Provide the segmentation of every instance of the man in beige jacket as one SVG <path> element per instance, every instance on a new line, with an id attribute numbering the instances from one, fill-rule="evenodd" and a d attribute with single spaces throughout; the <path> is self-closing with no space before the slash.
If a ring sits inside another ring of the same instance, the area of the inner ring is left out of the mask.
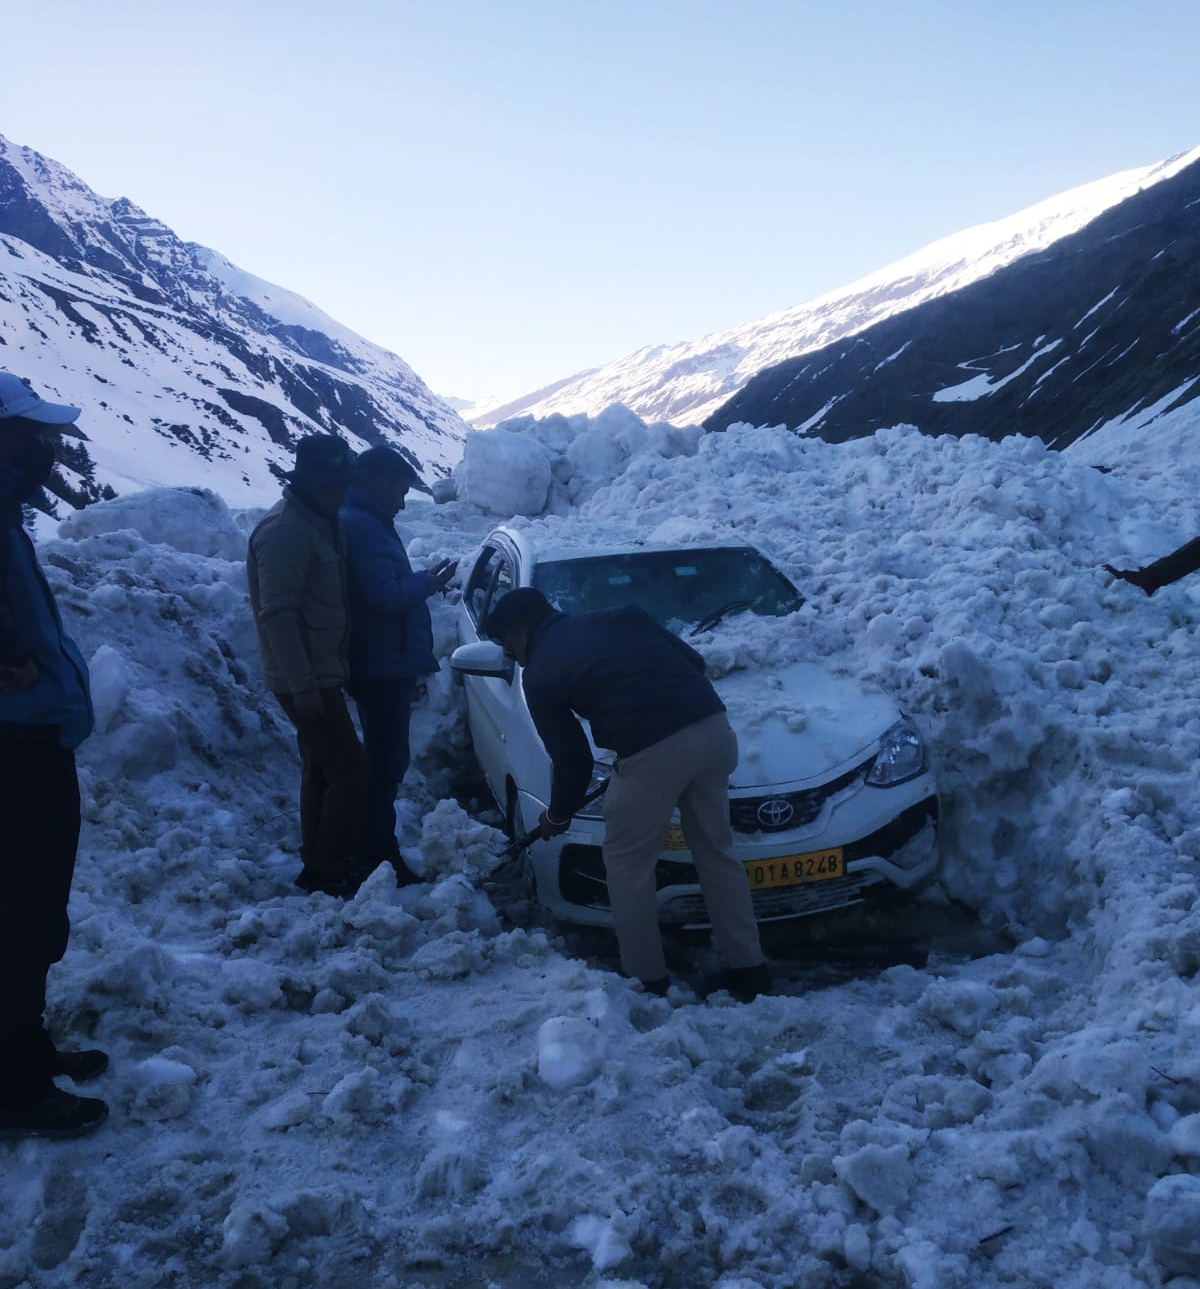
<path id="1" fill-rule="evenodd" d="M 264 678 L 296 728 L 302 767 L 300 807 L 302 869 L 296 880 L 301 889 L 337 895 L 352 895 L 366 873 L 360 863 L 359 846 L 366 791 L 366 760 L 342 691 L 348 676 L 349 611 L 345 577 L 344 548 L 337 515 L 356 455 L 334 435 L 313 435 L 297 442 L 296 463 L 282 498 L 254 529 L 249 541 L 247 572 Z"/>

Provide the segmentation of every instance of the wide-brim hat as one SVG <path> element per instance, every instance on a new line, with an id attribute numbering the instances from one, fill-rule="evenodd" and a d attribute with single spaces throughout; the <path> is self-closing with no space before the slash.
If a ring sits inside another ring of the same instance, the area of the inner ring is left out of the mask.
<path id="1" fill-rule="evenodd" d="M 0 419 L 18 417 L 44 425 L 56 427 L 62 432 L 85 438 L 83 432 L 74 427 L 74 423 L 81 414 L 81 408 L 71 405 L 53 403 L 41 398 L 26 381 L 9 372 L 0 372 Z"/>

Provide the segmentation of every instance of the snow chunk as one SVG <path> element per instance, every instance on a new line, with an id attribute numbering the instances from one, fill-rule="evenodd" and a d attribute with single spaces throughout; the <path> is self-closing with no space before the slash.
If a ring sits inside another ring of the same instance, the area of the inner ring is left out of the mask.
<path id="1" fill-rule="evenodd" d="M 913 1180 L 907 1147 L 899 1143 L 886 1147 L 873 1142 L 848 1155 L 835 1157 L 833 1163 L 839 1179 L 853 1191 L 857 1198 L 882 1215 L 894 1213 L 908 1204 Z"/>
<path id="2" fill-rule="evenodd" d="M 148 543 L 167 545 L 182 553 L 240 561 L 245 559 L 247 537 L 238 527 L 226 504 L 216 493 L 204 488 L 183 487 L 151 489 L 91 505 L 68 516 L 59 527 L 60 536 L 73 540 L 133 529 Z"/>
<path id="3" fill-rule="evenodd" d="M 538 1031 L 538 1076 L 553 1090 L 562 1091 L 590 1082 L 600 1070 L 605 1051 L 604 1036 L 600 1028 L 600 1017 L 596 1015 L 553 1017 L 544 1022 Z"/>
<path id="4" fill-rule="evenodd" d="M 129 1113 L 132 1119 L 144 1121 L 162 1121 L 181 1117 L 189 1111 L 198 1077 L 191 1065 L 159 1055 L 140 1062 L 132 1070 L 130 1078 L 135 1094 Z"/>
<path id="5" fill-rule="evenodd" d="M 1147 1196 L 1144 1220 L 1144 1232 L 1157 1261 L 1168 1270 L 1185 1273 L 1194 1271 L 1200 1258 L 1200 1175 L 1175 1175 L 1160 1179 L 1151 1188 Z"/>
<path id="6" fill-rule="evenodd" d="M 594 1215 L 585 1215 L 574 1219 L 569 1232 L 569 1239 L 574 1246 L 585 1250 L 590 1254 L 594 1268 L 600 1273 L 618 1265 L 631 1254 L 630 1242 L 621 1231 L 618 1218 L 604 1219 Z"/>
<path id="7" fill-rule="evenodd" d="M 502 429 L 469 433 L 465 438 L 463 458 L 455 472 L 459 499 L 498 516 L 537 515 L 544 509 L 551 482 L 551 453 L 535 439 Z"/>

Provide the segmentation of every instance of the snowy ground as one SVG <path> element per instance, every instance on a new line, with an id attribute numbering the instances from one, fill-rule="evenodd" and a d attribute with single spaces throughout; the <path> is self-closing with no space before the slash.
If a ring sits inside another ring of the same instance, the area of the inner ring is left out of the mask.
<path id="1" fill-rule="evenodd" d="M 248 523 L 205 493 L 147 493 L 79 513 L 41 551 L 71 627 L 91 661 L 101 728 L 80 752 L 86 814 L 68 957 L 51 975 L 51 1022 L 58 1036 L 104 1045 L 114 1065 L 94 1089 L 112 1104 L 111 1121 L 90 1139 L 0 1147 L 0 1287 L 201 1286 L 712 1287 L 723 1289 L 1200 1286 L 1200 915 L 1196 908 L 1200 853 L 1200 576 L 1149 598 L 1099 572 L 1100 562 L 1138 563 L 1200 532 L 1200 465 L 1125 443 L 1112 473 L 1028 441 L 930 440 L 900 429 L 839 447 L 746 428 L 704 438 L 627 434 L 627 453 L 558 461 L 554 527 L 562 541 L 637 533 L 678 540 L 742 537 L 764 547 L 809 597 L 786 639 L 762 625 L 706 638 L 715 669 L 814 657 L 876 680 L 924 724 L 937 757 L 943 793 L 944 878 L 910 924 L 933 948 L 924 966 L 780 963 L 783 992 L 748 1005 L 701 1003 L 681 984 L 664 1000 L 642 995 L 614 973 L 604 944 L 516 914 L 494 878 L 502 836 L 453 801 L 472 778 L 458 691 L 442 669 L 420 711 L 417 762 L 401 803 L 403 850 L 427 882 L 399 892 L 380 871 L 350 903 L 296 892 L 295 759 L 289 730 L 258 678 L 241 561 Z M 399 520 L 416 562 L 471 553 L 493 519 L 466 501 L 413 505 Z M 443 653 L 452 647 L 453 606 L 434 610 Z"/>

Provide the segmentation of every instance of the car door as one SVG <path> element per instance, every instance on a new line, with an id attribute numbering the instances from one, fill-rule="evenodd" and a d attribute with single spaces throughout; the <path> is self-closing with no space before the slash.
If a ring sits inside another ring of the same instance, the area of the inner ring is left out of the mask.
<path id="1" fill-rule="evenodd" d="M 486 677 L 463 676 L 468 704 L 468 717 L 474 749 L 494 796 L 501 805 L 505 805 L 507 769 L 506 743 L 511 704 L 506 693 L 511 687 L 504 681 Z M 488 612 L 497 599 L 516 585 L 513 554 L 492 544 L 485 544 L 468 579 L 464 600 L 467 622 L 460 626 L 460 643 L 466 643 L 484 638 L 483 628 Z"/>
<path id="2" fill-rule="evenodd" d="M 506 808 L 509 782 L 542 804 L 548 803 L 551 774 L 550 763 L 525 704 L 519 667 L 515 667 L 512 680 L 465 675 L 470 727 L 476 753 L 497 802 Z M 487 613 L 504 594 L 522 584 L 518 551 L 498 539 L 486 543 L 471 573 L 464 598 L 470 638 L 482 640 Z M 537 816 L 531 801 L 526 800 L 523 815 L 527 824 L 529 815 Z"/>

